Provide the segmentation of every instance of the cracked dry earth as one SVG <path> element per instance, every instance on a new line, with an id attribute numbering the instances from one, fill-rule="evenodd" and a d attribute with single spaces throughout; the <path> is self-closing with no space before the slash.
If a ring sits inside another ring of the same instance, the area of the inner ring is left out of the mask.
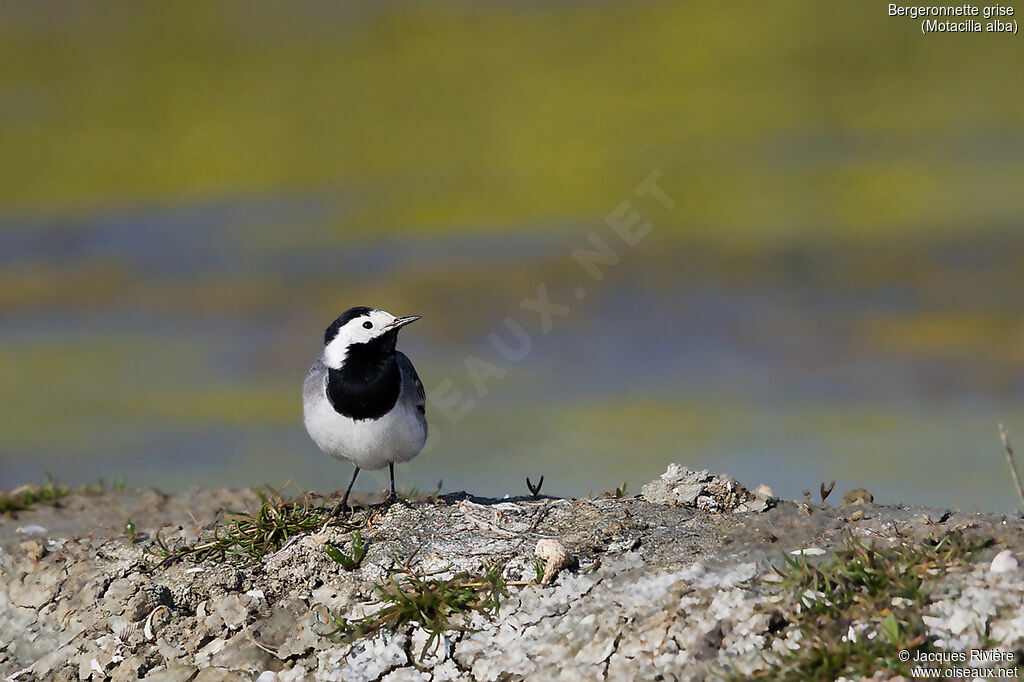
<path id="1" fill-rule="evenodd" d="M 733 481 L 674 466 L 636 498 L 479 500 L 463 493 L 391 508 L 376 515 L 362 534 L 368 551 L 358 570 L 346 571 L 323 552 L 325 542 L 348 549 L 350 534 L 333 527 L 303 536 L 250 567 L 181 561 L 147 572 L 145 548 L 157 528 L 168 541 L 194 542 L 220 508 L 238 508 L 257 499 L 251 491 L 199 490 L 173 495 L 141 490 L 68 497 L 59 508 L 43 508 L 0 519 L 0 677 L 9 680 L 250 680 L 290 682 L 301 680 L 615 680 L 740 678 L 769 665 L 770 653 L 798 646 L 793 631 L 772 620 L 771 588 L 761 580 L 785 553 L 810 547 L 831 551 L 850 533 L 877 540 L 921 538 L 954 528 L 1001 541 L 966 570 L 946 580 L 942 600 L 930 607 L 934 630 L 952 646 L 975 646 L 979 630 L 1003 638 L 1003 649 L 1021 648 L 1024 631 L 1024 572 L 1017 566 L 994 574 L 988 565 L 997 550 L 1021 551 L 1021 518 L 872 504 L 861 496 L 854 507 L 773 500 L 766 489 L 753 493 Z M 538 540 L 555 540 L 568 551 L 571 562 L 546 585 L 514 586 L 493 621 L 477 615 L 425 648 L 431 636 L 415 623 L 344 645 L 325 638 L 327 613 L 356 617 L 374 610 L 372 586 L 409 557 L 418 569 L 476 570 L 483 561 L 503 561 L 507 580 L 530 580 L 536 576 L 531 562 Z M 141 538 L 131 543 L 122 531 L 125 517 L 133 518 Z"/>

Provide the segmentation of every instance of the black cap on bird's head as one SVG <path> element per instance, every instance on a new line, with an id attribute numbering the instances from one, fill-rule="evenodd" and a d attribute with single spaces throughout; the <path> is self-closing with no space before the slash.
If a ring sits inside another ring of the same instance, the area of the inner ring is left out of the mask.
<path id="1" fill-rule="evenodd" d="M 324 344 L 330 343 L 337 335 L 339 330 L 349 322 L 358 317 L 368 315 L 375 309 L 364 306 L 357 306 L 347 310 L 338 317 L 325 331 Z"/>

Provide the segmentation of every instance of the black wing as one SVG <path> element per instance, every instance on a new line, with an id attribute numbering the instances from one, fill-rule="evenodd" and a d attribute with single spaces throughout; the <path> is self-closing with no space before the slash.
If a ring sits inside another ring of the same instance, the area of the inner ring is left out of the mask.
<path id="1" fill-rule="evenodd" d="M 400 351 L 396 351 L 396 359 L 402 376 L 403 384 L 408 380 L 415 389 L 416 400 L 415 404 L 419 408 L 420 412 L 425 414 L 425 391 L 422 383 L 412 363 L 406 355 Z"/>

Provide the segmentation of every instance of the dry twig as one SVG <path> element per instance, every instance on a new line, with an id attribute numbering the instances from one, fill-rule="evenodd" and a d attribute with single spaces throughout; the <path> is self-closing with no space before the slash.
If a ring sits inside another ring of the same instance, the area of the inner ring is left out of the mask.
<path id="1" fill-rule="evenodd" d="M 1006 454 L 1007 461 L 1011 471 L 1013 481 L 1020 500 L 1024 505 L 1024 494 L 1014 460 L 1014 453 L 1009 441 L 1008 433 L 1000 422 L 998 426 L 1002 443 Z"/>

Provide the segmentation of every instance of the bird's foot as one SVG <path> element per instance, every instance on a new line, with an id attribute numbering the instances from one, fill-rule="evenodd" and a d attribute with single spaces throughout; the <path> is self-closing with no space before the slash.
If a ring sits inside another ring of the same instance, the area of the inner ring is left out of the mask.
<path id="1" fill-rule="evenodd" d="M 329 523 L 340 518 L 347 519 L 353 515 L 355 511 L 355 506 L 350 506 L 347 499 L 343 499 L 342 501 L 334 505 L 327 517 Z"/>
<path id="2" fill-rule="evenodd" d="M 394 504 L 398 503 L 409 508 L 412 507 L 411 501 L 399 496 L 396 492 L 392 491 L 384 498 L 380 504 L 381 508 L 388 508 Z"/>

